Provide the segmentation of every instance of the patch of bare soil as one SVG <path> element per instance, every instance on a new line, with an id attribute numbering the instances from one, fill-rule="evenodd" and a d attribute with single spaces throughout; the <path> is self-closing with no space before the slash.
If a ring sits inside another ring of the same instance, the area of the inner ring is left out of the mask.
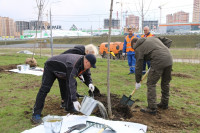
<path id="1" fill-rule="evenodd" d="M 176 77 L 189 78 L 193 78 L 193 76 L 181 73 L 172 73 L 171 75 Z"/>
<path id="2" fill-rule="evenodd" d="M 121 98 L 115 94 L 111 94 L 112 111 L 113 115 L 114 115 L 113 120 L 117 120 L 126 121 L 144 124 L 147 125 L 148 129 L 149 132 L 160 133 L 175 133 L 180 132 L 184 130 L 188 132 L 192 129 L 200 127 L 195 121 L 191 121 L 185 124 L 182 120 L 185 118 L 190 118 L 194 117 L 194 114 L 190 114 L 185 112 L 184 110 L 178 111 L 177 110 L 170 107 L 166 110 L 158 109 L 158 113 L 156 115 L 152 115 L 140 112 L 141 107 L 136 104 L 140 100 L 136 100 L 136 101 L 131 108 L 126 106 L 121 106 L 119 103 Z M 60 97 L 56 96 L 49 97 L 49 95 L 46 99 L 45 106 L 43 111 L 43 115 L 45 116 L 49 114 L 54 115 L 58 115 L 62 116 L 67 114 L 68 113 L 64 111 L 66 110 L 60 108 Z M 102 102 L 105 106 L 107 109 L 107 99 L 106 95 L 102 95 L 101 97 L 95 97 L 95 99 Z M 25 117 L 27 118 L 28 115 L 30 119 L 30 116 L 32 111 L 32 107 L 31 110 L 27 111 L 24 112 Z M 100 111 L 96 110 L 98 111 L 94 111 L 92 115 L 98 116 L 101 117 Z M 195 117 L 200 120 L 200 116 L 196 115 Z M 81 102 L 81 99 L 78 100 Z"/>
<path id="3" fill-rule="evenodd" d="M 5 72 L 5 70 L 7 70 L 16 69 L 18 64 L 9 64 L 11 65 L 4 66 L 0 66 L 0 72 Z"/>
<path id="4" fill-rule="evenodd" d="M 131 108 L 127 106 L 121 105 L 120 102 L 119 96 L 114 94 L 111 94 L 111 102 L 112 106 L 113 120 L 122 120 L 127 119 L 132 117 L 132 115 Z M 103 104 L 106 108 L 108 111 L 107 98 L 105 94 L 101 95 L 99 98 L 98 96 L 94 98 L 97 100 L 103 103 Z M 102 117 L 101 116 L 101 115 L 100 111 L 99 111 L 92 113 L 96 116 Z"/>

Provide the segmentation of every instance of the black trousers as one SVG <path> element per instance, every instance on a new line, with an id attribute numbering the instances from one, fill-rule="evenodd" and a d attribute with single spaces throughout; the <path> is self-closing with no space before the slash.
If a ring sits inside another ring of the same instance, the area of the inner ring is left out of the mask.
<path id="1" fill-rule="evenodd" d="M 53 71 L 46 66 L 45 66 L 43 75 L 42 80 L 42 84 L 37 95 L 36 100 L 33 111 L 33 115 L 40 114 L 41 116 L 41 113 L 44 107 L 45 99 L 48 93 L 49 93 L 52 86 L 57 77 L 55 75 Z M 68 84 L 68 78 L 65 80 L 62 79 L 61 85 L 59 82 L 59 86 L 65 88 L 67 88 L 62 90 L 64 92 L 62 93 L 66 104 L 66 108 L 64 109 L 69 110 L 74 109 L 73 103 L 70 97 L 70 92 Z"/>
<path id="2" fill-rule="evenodd" d="M 59 87 L 60 89 L 61 99 L 64 100 L 66 96 L 65 92 L 66 93 L 65 89 L 66 91 L 66 85 L 67 87 L 66 82 L 66 80 L 64 79 L 58 79 Z M 75 84 L 77 87 L 77 82 Z M 78 93 L 77 92 L 77 94 L 78 94 Z"/>

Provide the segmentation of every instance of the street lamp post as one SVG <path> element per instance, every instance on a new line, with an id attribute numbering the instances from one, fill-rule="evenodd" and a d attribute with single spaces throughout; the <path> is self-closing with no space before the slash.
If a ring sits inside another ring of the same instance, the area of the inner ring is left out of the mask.
<path id="1" fill-rule="evenodd" d="M 122 0 L 120 1 L 122 2 L 116 2 L 116 4 L 120 4 L 121 6 L 121 19 L 120 28 L 123 29 L 123 16 L 122 18 L 123 14 L 123 5 Z"/>
<path id="2" fill-rule="evenodd" d="M 52 21 L 51 8 L 50 9 L 50 42 L 51 52 L 51 56 L 53 56 L 53 43 L 52 30 Z"/>
<path id="3" fill-rule="evenodd" d="M 52 19 L 51 8 L 51 4 L 50 6 L 50 42 L 51 52 L 51 56 L 53 56 L 53 42 L 52 29 Z M 53 2 L 50 4 L 58 3 L 62 1 L 55 1 L 57 2 Z"/>

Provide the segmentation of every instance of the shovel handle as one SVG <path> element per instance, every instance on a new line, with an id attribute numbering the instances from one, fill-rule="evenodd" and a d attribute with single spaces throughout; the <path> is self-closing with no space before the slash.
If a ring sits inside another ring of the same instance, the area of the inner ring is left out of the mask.
<path id="1" fill-rule="evenodd" d="M 150 67 L 142 78 L 140 82 L 141 84 L 142 82 L 147 76 L 150 70 Z"/>
<path id="2" fill-rule="evenodd" d="M 136 90 L 136 88 L 135 88 L 130 95 L 130 97 L 132 97 Z"/>
<path id="3" fill-rule="evenodd" d="M 142 78 L 140 82 L 141 84 L 142 82 L 147 76 L 149 72 L 150 69 L 150 67 Z M 136 90 L 136 88 L 135 88 L 130 95 L 130 97 L 132 97 Z"/>

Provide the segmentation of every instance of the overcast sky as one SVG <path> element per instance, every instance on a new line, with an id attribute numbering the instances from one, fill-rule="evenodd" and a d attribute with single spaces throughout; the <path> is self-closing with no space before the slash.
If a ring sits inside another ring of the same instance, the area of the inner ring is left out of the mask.
<path id="1" fill-rule="evenodd" d="M 109 18 L 109 12 L 110 8 L 111 0 L 45 0 L 45 5 L 43 13 L 43 21 L 49 21 L 49 10 L 51 6 L 52 11 L 53 25 L 62 25 L 63 29 L 68 29 L 74 24 L 79 28 L 87 29 L 92 27 L 94 29 L 103 28 L 103 22 L 104 18 Z M 192 20 L 193 4 L 193 0 L 143 0 L 144 4 L 144 11 L 145 15 L 144 20 L 160 20 L 160 9 L 157 7 L 162 6 L 161 15 L 162 15 L 161 19 L 162 23 L 166 22 L 166 14 L 172 14 L 179 11 L 184 11 L 189 13 L 190 17 L 190 23 Z M 33 20 L 37 20 L 38 9 L 37 7 L 36 0 L 0 0 L 0 17 L 8 17 L 13 19 L 16 21 L 22 20 L 28 21 Z M 117 18 L 117 11 L 118 13 L 118 18 L 121 19 L 121 9 L 123 13 L 123 23 L 125 23 L 125 16 L 128 15 L 133 14 L 137 16 L 141 16 L 141 10 L 142 0 L 114 0 L 113 9 L 113 18 Z M 121 7 L 121 3 L 123 3 L 122 8 Z"/>

